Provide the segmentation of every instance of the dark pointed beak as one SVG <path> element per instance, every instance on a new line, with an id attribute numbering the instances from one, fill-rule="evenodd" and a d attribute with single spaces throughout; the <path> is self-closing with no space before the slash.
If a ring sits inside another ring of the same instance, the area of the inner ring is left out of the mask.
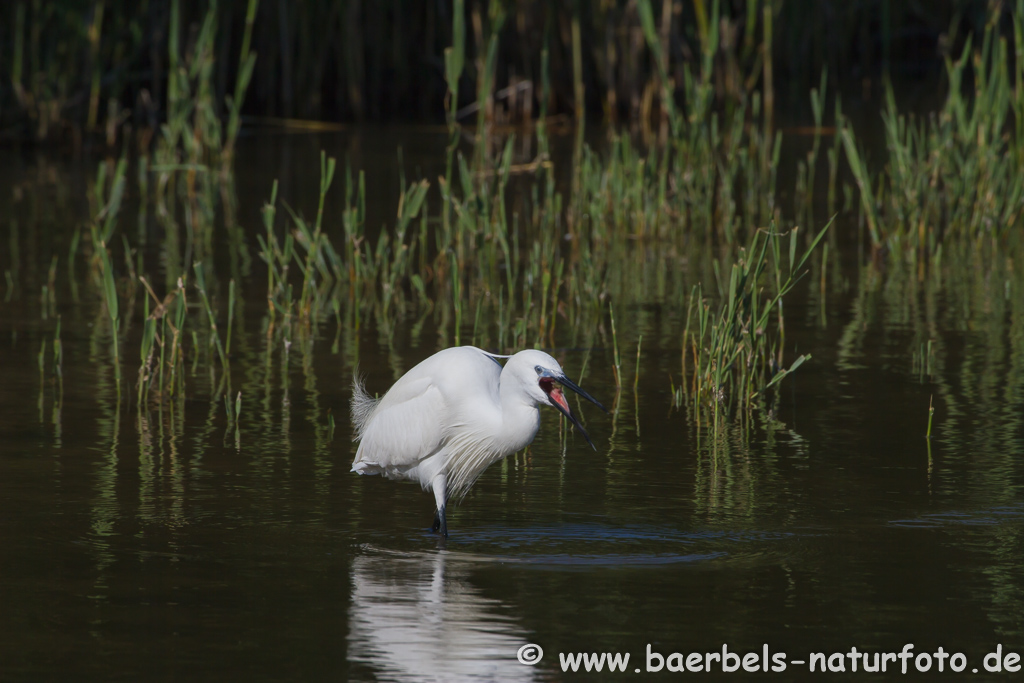
<path id="1" fill-rule="evenodd" d="M 579 421 L 571 412 L 568 405 L 563 396 L 556 397 L 549 392 L 548 397 L 550 404 L 554 407 L 566 417 L 586 439 L 595 451 L 597 450 L 593 442 Z M 576 384 L 563 375 L 553 375 L 552 373 L 551 378 L 599 407 L 606 413 L 608 412 L 604 406 Z"/>
<path id="2" fill-rule="evenodd" d="M 594 404 L 607 414 L 608 410 L 598 401 L 577 385 L 565 376 L 561 375 L 553 378 L 558 382 Z"/>

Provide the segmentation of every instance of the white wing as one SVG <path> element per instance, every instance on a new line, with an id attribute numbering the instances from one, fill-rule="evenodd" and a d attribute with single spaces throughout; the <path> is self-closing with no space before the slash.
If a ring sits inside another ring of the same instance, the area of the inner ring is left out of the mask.
<path id="1" fill-rule="evenodd" d="M 501 426 L 499 385 L 502 368 L 493 355 L 473 347 L 452 347 L 429 357 L 403 375 L 380 401 L 369 398 L 357 380 L 354 386 L 352 415 L 360 445 L 351 469 L 362 474 L 383 474 L 390 478 L 410 478 L 426 486 L 438 471 L 449 473 L 448 489 L 464 493 L 487 466 L 505 454 L 495 447 L 494 438 Z M 416 469 L 435 454 L 441 459 L 422 470 Z"/>
<path id="2" fill-rule="evenodd" d="M 385 474 L 389 476 L 399 475 L 432 455 L 443 446 L 446 402 L 438 386 L 428 377 L 401 379 L 375 406 L 357 427 L 357 437 L 361 442 L 351 469 L 362 474 Z M 365 402 L 354 398 L 354 404 L 365 411 Z"/>

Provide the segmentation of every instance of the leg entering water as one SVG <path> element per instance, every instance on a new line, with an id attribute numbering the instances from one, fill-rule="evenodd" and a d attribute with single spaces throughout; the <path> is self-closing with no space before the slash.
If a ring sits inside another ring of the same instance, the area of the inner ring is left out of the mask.
<path id="1" fill-rule="evenodd" d="M 443 537 L 448 537 L 445 510 L 446 509 L 442 508 L 435 512 L 435 516 L 431 531 L 434 532 L 439 532 Z"/>
<path id="2" fill-rule="evenodd" d="M 442 473 L 435 476 L 432 482 L 432 488 L 435 496 L 436 508 L 434 521 L 431 531 L 438 532 L 444 537 L 448 536 L 445 513 L 447 492 L 446 475 Z"/>

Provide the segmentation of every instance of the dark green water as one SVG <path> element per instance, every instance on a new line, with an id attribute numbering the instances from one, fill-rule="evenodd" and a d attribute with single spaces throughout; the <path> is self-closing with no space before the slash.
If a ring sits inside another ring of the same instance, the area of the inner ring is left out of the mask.
<path id="1" fill-rule="evenodd" d="M 223 248 L 210 256 L 238 272 L 246 303 L 232 347 L 233 388 L 244 396 L 238 430 L 229 423 L 201 363 L 187 379 L 188 401 L 139 413 L 129 392 L 119 405 L 114 389 L 106 314 L 83 275 L 76 304 L 65 264 L 72 229 L 88 220 L 85 188 L 95 166 L 4 152 L 0 175 L 0 269 L 11 271 L 17 286 L 0 305 L 0 614 L 0 680 L 313 680 L 462 681 L 596 679 L 599 674 L 563 673 L 559 653 L 630 653 L 625 677 L 646 678 L 647 654 L 728 652 L 784 654 L 785 672 L 758 674 L 788 680 L 899 678 L 900 660 L 889 661 L 887 674 L 852 673 L 810 674 L 811 653 L 870 653 L 961 653 L 972 680 L 1005 680 L 1019 673 L 986 673 L 982 659 L 1001 644 L 1003 654 L 1024 653 L 1024 301 L 1019 264 L 1006 255 L 950 268 L 943 287 L 857 265 L 855 250 L 845 249 L 822 300 L 805 284 L 787 306 L 786 354 L 812 352 L 813 358 L 783 383 L 774 422 L 715 441 L 671 405 L 670 379 L 677 382 L 685 303 L 658 297 L 616 310 L 626 369 L 624 390 L 616 395 L 610 347 L 551 349 L 572 377 L 588 362 L 582 386 L 614 409 L 610 417 L 585 404 L 582 413 L 598 452 L 573 435 L 560 447 L 558 414 L 547 410 L 534 446 L 489 470 L 450 516 L 447 544 L 428 532 L 434 502 L 417 487 L 349 473 L 355 450 L 346 416 L 355 365 L 378 393 L 415 363 L 452 342 L 431 323 L 335 330 L 333 320 L 288 348 L 264 333 L 265 280 L 255 254 L 258 213 L 276 176 L 289 203 L 314 212 L 320 148 L 367 170 L 370 224 L 392 223 L 398 184 L 394 150 L 401 144 L 409 176 L 437 178 L 444 137 L 386 130 L 331 137 L 260 138 L 241 149 L 238 172 L 239 222 L 254 263 L 234 264 Z M 40 302 L 53 253 L 58 255 L 56 310 L 62 317 L 63 388 L 52 370 L 53 319 Z M 149 236 L 143 253 L 151 273 L 165 273 L 159 229 L 126 221 L 125 233 Z M 138 329 L 126 331 L 126 385 L 135 383 Z M 519 664 L 516 653 L 528 642 L 544 648 L 537 666 Z M 920 371 L 913 356 L 931 339 L 931 374 Z M 931 446 L 924 440 L 930 396 L 936 409 Z M 643 334 L 637 391 L 632 388 L 636 341 Z M 731 679 L 715 661 L 708 679 Z M 43 343 L 48 350 L 42 375 L 36 358 Z M 327 412 L 338 418 L 332 439 Z"/>

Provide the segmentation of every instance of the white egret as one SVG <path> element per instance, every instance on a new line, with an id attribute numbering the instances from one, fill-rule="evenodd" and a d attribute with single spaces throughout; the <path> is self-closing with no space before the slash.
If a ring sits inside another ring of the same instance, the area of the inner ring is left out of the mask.
<path id="1" fill-rule="evenodd" d="M 585 430 L 572 413 L 559 383 L 607 411 L 599 402 L 566 377 L 557 360 L 539 350 L 523 350 L 510 357 L 503 368 L 496 359 L 501 357 L 471 346 L 447 348 L 427 358 L 403 375 L 380 400 L 369 396 L 358 379 L 354 382 L 351 414 L 359 446 L 351 470 L 362 474 L 381 474 L 390 479 L 411 480 L 434 493 L 436 508 L 433 530 L 447 537 L 446 506 L 450 498 L 463 496 L 487 467 L 531 443 L 540 426 L 539 404 L 549 404 L 566 416 L 596 450 Z"/>

